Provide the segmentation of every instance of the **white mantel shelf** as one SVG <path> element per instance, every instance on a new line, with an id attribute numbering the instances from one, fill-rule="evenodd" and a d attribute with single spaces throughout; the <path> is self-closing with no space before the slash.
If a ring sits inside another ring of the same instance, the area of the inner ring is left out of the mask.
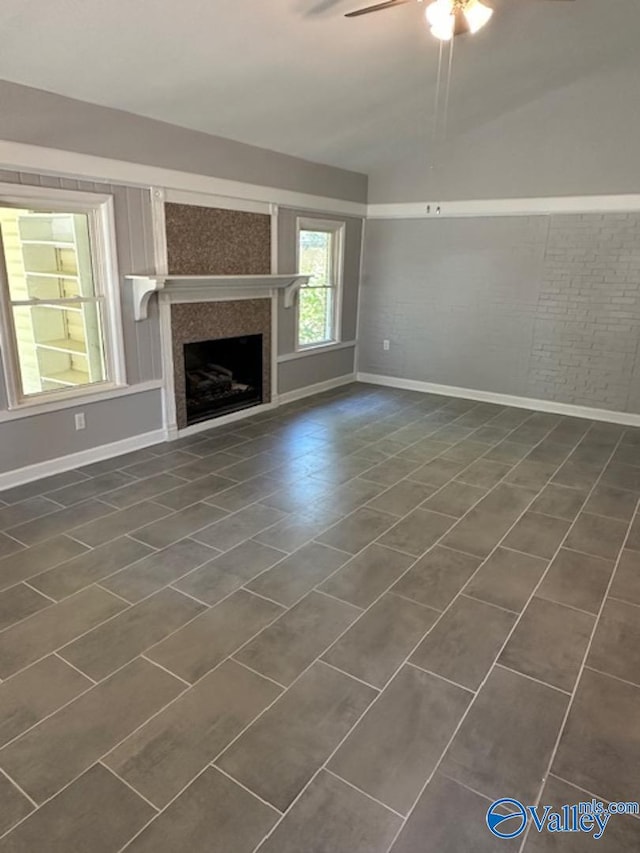
<path id="1" fill-rule="evenodd" d="M 290 308 L 294 305 L 295 295 L 301 286 L 308 283 L 310 276 L 289 274 L 287 275 L 255 275 L 217 276 L 205 275 L 189 276 L 167 275 L 152 275 L 148 276 L 130 275 L 124 278 L 132 282 L 134 298 L 134 315 L 136 321 L 146 320 L 148 316 L 148 302 L 153 293 L 163 292 L 174 296 L 176 301 L 180 301 L 180 296 L 198 297 L 207 302 L 207 296 L 211 299 L 219 299 L 224 291 L 224 298 L 232 299 L 235 294 L 239 296 L 249 291 L 253 294 L 263 292 L 265 296 L 270 296 L 277 290 L 283 290 L 285 307 Z"/>

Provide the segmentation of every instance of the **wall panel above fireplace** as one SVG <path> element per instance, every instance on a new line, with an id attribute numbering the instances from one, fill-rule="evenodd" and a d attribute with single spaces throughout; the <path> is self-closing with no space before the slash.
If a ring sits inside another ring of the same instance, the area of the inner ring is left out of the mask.
<path id="1" fill-rule="evenodd" d="M 271 217 L 265 214 L 173 203 L 166 203 L 165 209 L 168 273 L 175 275 L 259 275 L 271 273 Z"/>

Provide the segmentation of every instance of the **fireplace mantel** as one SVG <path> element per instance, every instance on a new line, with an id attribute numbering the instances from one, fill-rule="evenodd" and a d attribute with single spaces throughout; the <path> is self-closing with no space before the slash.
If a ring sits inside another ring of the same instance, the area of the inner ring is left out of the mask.
<path id="1" fill-rule="evenodd" d="M 136 321 L 147 320 L 149 300 L 153 293 L 160 292 L 169 295 L 172 301 L 203 301 L 249 297 L 259 295 L 269 297 L 279 290 L 283 290 L 285 307 L 290 308 L 294 305 L 295 295 L 301 286 L 308 283 L 310 277 L 298 274 L 276 275 L 238 275 L 228 276 L 206 275 L 185 276 L 164 274 L 143 276 L 139 275 L 131 275 L 124 277 L 132 282 L 134 299 L 134 315 Z"/>

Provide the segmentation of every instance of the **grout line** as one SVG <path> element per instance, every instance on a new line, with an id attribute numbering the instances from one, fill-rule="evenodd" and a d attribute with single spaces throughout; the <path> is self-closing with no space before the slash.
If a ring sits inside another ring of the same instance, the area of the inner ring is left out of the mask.
<path id="1" fill-rule="evenodd" d="M 588 795 L 590 799 L 595 799 L 602 802 L 608 803 L 612 801 L 598 794 L 589 791 L 575 782 L 573 782 L 561 776 L 556 773 L 550 772 L 549 776 L 554 778 L 578 790 L 579 791 Z M 622 815 L 625 816 L 632 817 L 637 820 L 640 820 L 640 815 Z"/>
<path id="2" fill-rule="evenodd" d="M 33 806 L 36 811 L 38 807 L 37 802 L 2 768 L 0 766 L 0 775 L 5 777 Z M 20 823 L 27 818 L 31 816 L 34 812 L 32 811 L 17 823 Z M 18 824 L 14 824 L 8 831 L 9 832 L 13 830 Z"/>
<path id="3" fill-rule="evenodd" d="M 230 657 L 229 660 L 258 676 L 271 682 L 278 687 L 283 691 L 288 690 L 287 686 L 279 682 L 271 677 L 264 674 L 258 671 L 252 667 L 234 657 L 236 653 L 235 651 Z"/>
<path id="4" fill-rule="evenodd" d="M 160 663 L 150 658 L 143 652 L 137 656 L 158 668 L 164 671 L 184 684 L 187 688 L 191 688 L 193 685 L 182 677 L 168 669 Z M 184 695 L 186 691 L 179 694 L 178 698 Z M 150 716 L 149 720 L 152 719 Z"/>
<path id="5" fill-rule="evenodd" d="M 5 588 L 8 590 L 12 589 L 17 586 L 23 585 L 42 596 L 50 601 L 54 604 L 58 603 L 55 599 L 33 586 L 26 579 L 15 584 L 11 587 Z M 18 622 L 12 624 L 10 627 L 14 624 L 19 624 L 17 623 L 24 620 L 18 620 Z M 32 576 L 29 580 L 33 580 Z"/>
<path id="6" fill-rule="evenodd" d="M 631 681 L 623 678 L 614 674 L 597 668 L 587 663 L 585 663 L 584 669 L 592 671 L 606 677 L 625 684 L 632 687 L 640 689 L 640 683 Z"/>
<path id="7" fill-rule="evenodd" d="M 317 586 L 312 588 L 309 592 L 314 592 L 328 598 L 340 603 L 340 604 L 347 605 L 361 612 L 365 612 L 368 608 L 364 608 L 347 601 L 329 593 L 321 589 Z M 320 584 L 324 583 L 324 579 Z"/>
<path id="8" fill-rule="evenodd" d="M 126 779 L 121 776 L 112 768 L 105 764 L 102 759 L 95 763 L 100 766 L 133 792 L 151 807 L 158 814 L 160 810 L 145 796 L 131 785 Z M 95 764 L 91 766 L 96 766 Z"/>
<path id="9" fill-rule="evenodd" d="M 512 610 L 503 606 L 496 604 L 495 602 L 483 599 L 476 594 L 460 591 L 460 597 L 487 605 L 514 616 L 519 616 L 521 611 Z"/>
<path id="10" fill-rule="evenodd" d="M 313 662 L 317 661 L 341 674 L 361 683 L 365 686 L 373 690 L 378 694 L 382 693 L 382 689 L 358 677 L 323 659 L 322 655 Z"/>
<path id="11" fill-rule="evenodd" d="M 405 665 L 419 670 L 438 679 L 446 682 L 471 694 L 476 695 L 477 691 L 458 682 L 452 680 L 438 673 L 421 666 L 408 659 Z"/>
<path id="12" fill-rule="evenodd" d="M 213 769 L 217 772 L 223 775 L 233 783 L 243 789 L 253 797 L 275 812 L 282 818 L 283 812 L 271 803 L 261 797 L 256 793 L 247 787 L 222 768 L 216 765 L 212 762 L 204 769 Z"/>
<path id="13" fill-rule="evenodd" d="M 323 767 L 324 772 L 332 776 L 341 782 L 354 790 L 366 798 L 394 814 L 402 820 L 404 820 L 404 815 L 395 809 L 379 800 L 373 796 L 341 776 L 339 774 L 327 767 Z"/>
<path id="14" fill-rule="evenodd" d="M 97 685 L 99 682 L 85 672 L 81 670 L 71 662 L 61 656 L 57 650 L 51 654 L 63 663 L 71 668 L 77 672 L 81 675 L 86 679 L 91 682 L 93 686 Z M 89 691 L 92 688 L 88 688 Z"/>
<path id="15" fill-rule="evenodd" d="M 554 690 L 566 696 L 571 696 L 571 691 L 565 690 L 555 685 L 537 678 L 525 672 L 516 669 L 500 662 L 499 657 L 494 663 L 493 668 L 499 668 L 523 677 L 531 681 L 539 684 L 543 686 Z"/>

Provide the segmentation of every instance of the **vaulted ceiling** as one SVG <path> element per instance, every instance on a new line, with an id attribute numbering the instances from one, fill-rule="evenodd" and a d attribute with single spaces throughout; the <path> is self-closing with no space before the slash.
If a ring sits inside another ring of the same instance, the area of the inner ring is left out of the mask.
<path id="1" fill-rule="evenodd" d="M 342 14 L 367 3 L 356 0 L 108 0 L 104 2 L 21 0 L 0 10 L 0 78 L 357 171 L 372 171 L 397 157 L 414 157 L 428 145 L 439 44 L 431 37 L 423 20 L 424 6 L 418 3 L 348 21 Z M 449 132 L 453 136 L 471 132 L 523 106 L 585 79 L 626 68 L 636 76 L 640 70 L 640 3 L 636 0 L 576 0 L 572 3 L 537 0 L 492 0 L 497 14 L 482 32 L 455 41 Z"/>

